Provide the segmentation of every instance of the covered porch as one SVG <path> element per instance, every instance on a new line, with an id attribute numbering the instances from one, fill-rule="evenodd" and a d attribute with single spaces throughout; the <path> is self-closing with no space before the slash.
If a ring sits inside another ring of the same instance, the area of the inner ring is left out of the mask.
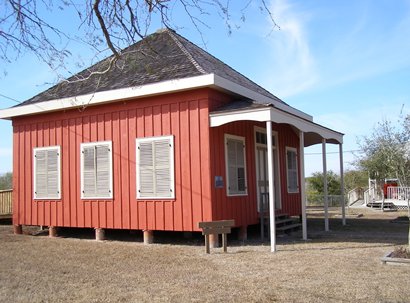
<path id="1" fill-rule="evenodd" d="M 269 219 L 271 246 L 271 251 L 276 252 L 276 241 L 275 206 L 278 207 L 278 198 L 277 191 L 274 187 L 278 185 L 278 182 L 285 182 L 278 180 L 274 170 L 276 158 L 274 153 L 275 145 L 275 133 L 272 127 L 273 124 L 278 124 L 290 126 L 298 138 L 299 147 L 296 151 L 299 165 L 297 178 L 301 181 L 298 189 L 300 197 L 302 224 L 302 236 L 304 240 L 308 239 L 306 212 L 305 171 L 304 167 L 305 163 L 304 148 L 318 144 L 322 144 L 322 166 L 324 177 L 324 202 L 325 224 L 325 231 L 329 231 L 328 199 L 326 174 L 327 168 L 326 144 L 335 144 L 339 145 L 339 151 L 341 182 L 342 201 L 344 201 L 343 162 L 343 134 L 313 122 L 313 118 L 306 114 L 290 107 L 282 108 L 272 105 L 263 104 L 253 101 L 245 100 L 234 102 L 210 112 L 210 127 L 215 128 L 229 123 L 243 121 L 254 121 L 262 124 L 266 133 L 267 179 L 268 192 L 273 194 L 268 194 L 269 204 Z M 342 202 L 342 215 L 343 225 L 346 225 L 345 216 L 345 206 Z"/>

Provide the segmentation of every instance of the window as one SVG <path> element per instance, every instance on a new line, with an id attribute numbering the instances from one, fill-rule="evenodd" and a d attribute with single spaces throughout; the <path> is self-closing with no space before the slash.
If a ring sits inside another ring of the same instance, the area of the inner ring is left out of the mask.
<path id="1" fill-rule="evenodd" d="M 173 136 L 164 136 L 160 137 L 156 137 L 136 139 L 136 149 L 137 161 L 136 165 L 137 179 L 137 198 L 142 199 L 171 199 L 175 198 L 174 185 L 174 140 Z"/>
<path id="2" fill-rule="evenodd" d="M 34 165 L 34 199 L 61 199 L 61 188 L 60 165 L 60 146 L 53 146 L 49 147 L 35 148 L 33 149 L 34 159 L 33 161 Z"/>
<path id="3" fill-rule="evenodd" d="M 94 199 L 103 198 L 110 199 L 113 197 L 112 182 L 112 145 L 111 141 L 101 142 L 85 143 L 81 144 L 81 199 Z"/>
<path id="4" fill-rule="evenodd" d="M 297 151 L 295 148 L 291 148 L 287 147 L 286 150 L 287 173 L 287 184 L 288 192 L 291 193 L 296 193 L 299 191 L 298 180 L 298 174 L 297 155 Z"/>
<path id="5" fill-rule="evenodd" d="M 265 131 L 256 131 L 255 136 L 255 140 L 256 144 L 267 145 L 267 136 Z M 272 146 L 276 146 L 276 138 L 274 133 L 272 136 Z"/>
<path id="6" fill-rule="evenodd" d="M 242 195 L 246 195 L 247 193 L 246 171 L 245 152 L 245 138 L 226 134 L 225 137 L 225 158 L 226 162 L 227 182 L 227 196 Z"/>

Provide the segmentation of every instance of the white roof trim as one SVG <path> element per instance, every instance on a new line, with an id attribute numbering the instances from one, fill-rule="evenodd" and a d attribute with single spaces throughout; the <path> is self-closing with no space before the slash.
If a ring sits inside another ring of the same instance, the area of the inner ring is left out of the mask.
<path id="1" fill-rule="evenodd" d="M 250 99 L 271 103 L 275 107 L 292 114 L 313 122 L 312 116 L 298 110 L 276 100 L 265 96 L 217 75 L 213 74 L 207 74 L 188 78 L 178 79 L 127 88 L 98 92 L 95 93 L 46 101 L 0 110 L 0 119 L 9 119 L 13 117 L 43 113 L 61 110 L 66 110 L 86 106 L 144 97 L 207 87 L 225 90 Z"/>
<path id="2" fill-rule="evenodd" d="M 212 74 L 180 79 L 173 80 L 133 87 L 106 91 L 99 92 L 73 97 L 52 100 L 16 107 L 0 110 L 0 118 L 9 118 L 13 117 L 40 113 L 81 107 L 87 105 L 92 105 L 128 99 L 181 91 L 196 88 L 207 87 L 214 84 L 214 75 Z"/>
<path id="3" fill-rule="evenodd" d="M 286 104 L 282 103 L 249 89 L 235 83 L 231 81 L 221 77 L 215 74 L 215 83 L 218 87 L 223 88 L 227 90 L 256 101 L 263 102 L 271 103 L 275 107 L 285 111 L 301 117 L 308 120 L 313 121 L 313 117 L 309 115 Z"/>
<path id="4" fill-rule="evenodd" d="M 319 134 L 323 139 L 329 140 L 333 139 L 340 143 L 343 143 L 343 134 L 324 127 L 320 125 L 283 111 L 272 107 L 267 107 L 265 108 L 247 109 L 235 111 L 210 113 L 210 127 L 216 127 L 228 123 L 236 121 L 247 120 L 263 122 L 270 121 L 277 123 L 282 123 L 289 124 L 304 132 L 310 132 Z"/>

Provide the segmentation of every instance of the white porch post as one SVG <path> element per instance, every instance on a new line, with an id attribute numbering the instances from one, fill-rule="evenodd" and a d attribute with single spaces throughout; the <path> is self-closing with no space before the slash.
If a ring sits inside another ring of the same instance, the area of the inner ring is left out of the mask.
<path id="1" fill-rule="evenodd" d="M 325 226 L 325 231 L 329 231 L 329 224 L 328 205 L 328 188 L 327 177 L 327 173 L 326 144 L 326 139 L 322 139 L 322 154 L 323 168 L 324 196 L 324 206 Z"/>
<path id="2" fill-rule="evenodd" d="M 272 137 L 272 124 L 271 120 L 266 122 L 267 143 L 268 165 L 268 174 L 269 196 L 269 205 L 270 227 L 271 251 L 272 252 L 276 252 L 276 236 L 275 213 L 275 204 L 274 183 L 273 160 Z"/>
<path id="3" fill-rule="evenodd" d="M 300 154 L 300 172 L 301 184 L 300 189 L 301 193 L 301 197 L 302 219 L 302 230 L 303 240 L 307 240 L 307 226 L 306 205 L 306 200 L 305 179 L 305 174 L 304 159 L 305 161 L 304 152 L 304 132 L 300 130 L 299 134 L 300 144 L 299 156 Z"/>
<path id="4" fill-rule="evenodd" d="M 341 192 L 342 210 L 342 224 L 343 226 L 346 225 L 345 205 L 344 186 L 344 176 L 343 157 L 343 146 L 340 142 L 339 144 L 339 148 L 340 164 L 340 178 Z"/>

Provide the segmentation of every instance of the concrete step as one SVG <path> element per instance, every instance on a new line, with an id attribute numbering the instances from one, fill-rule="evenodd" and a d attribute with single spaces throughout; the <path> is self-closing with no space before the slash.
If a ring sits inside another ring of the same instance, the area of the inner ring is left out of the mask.
<path id="1" fill-rule="evenodd" d="M 292 223 L 294 224 L 290 224 L 279 227 L 276 228 L 277 231 L 285 232 L 297 230 L 301 227 L 301 224 L 299 223 Z"/>

